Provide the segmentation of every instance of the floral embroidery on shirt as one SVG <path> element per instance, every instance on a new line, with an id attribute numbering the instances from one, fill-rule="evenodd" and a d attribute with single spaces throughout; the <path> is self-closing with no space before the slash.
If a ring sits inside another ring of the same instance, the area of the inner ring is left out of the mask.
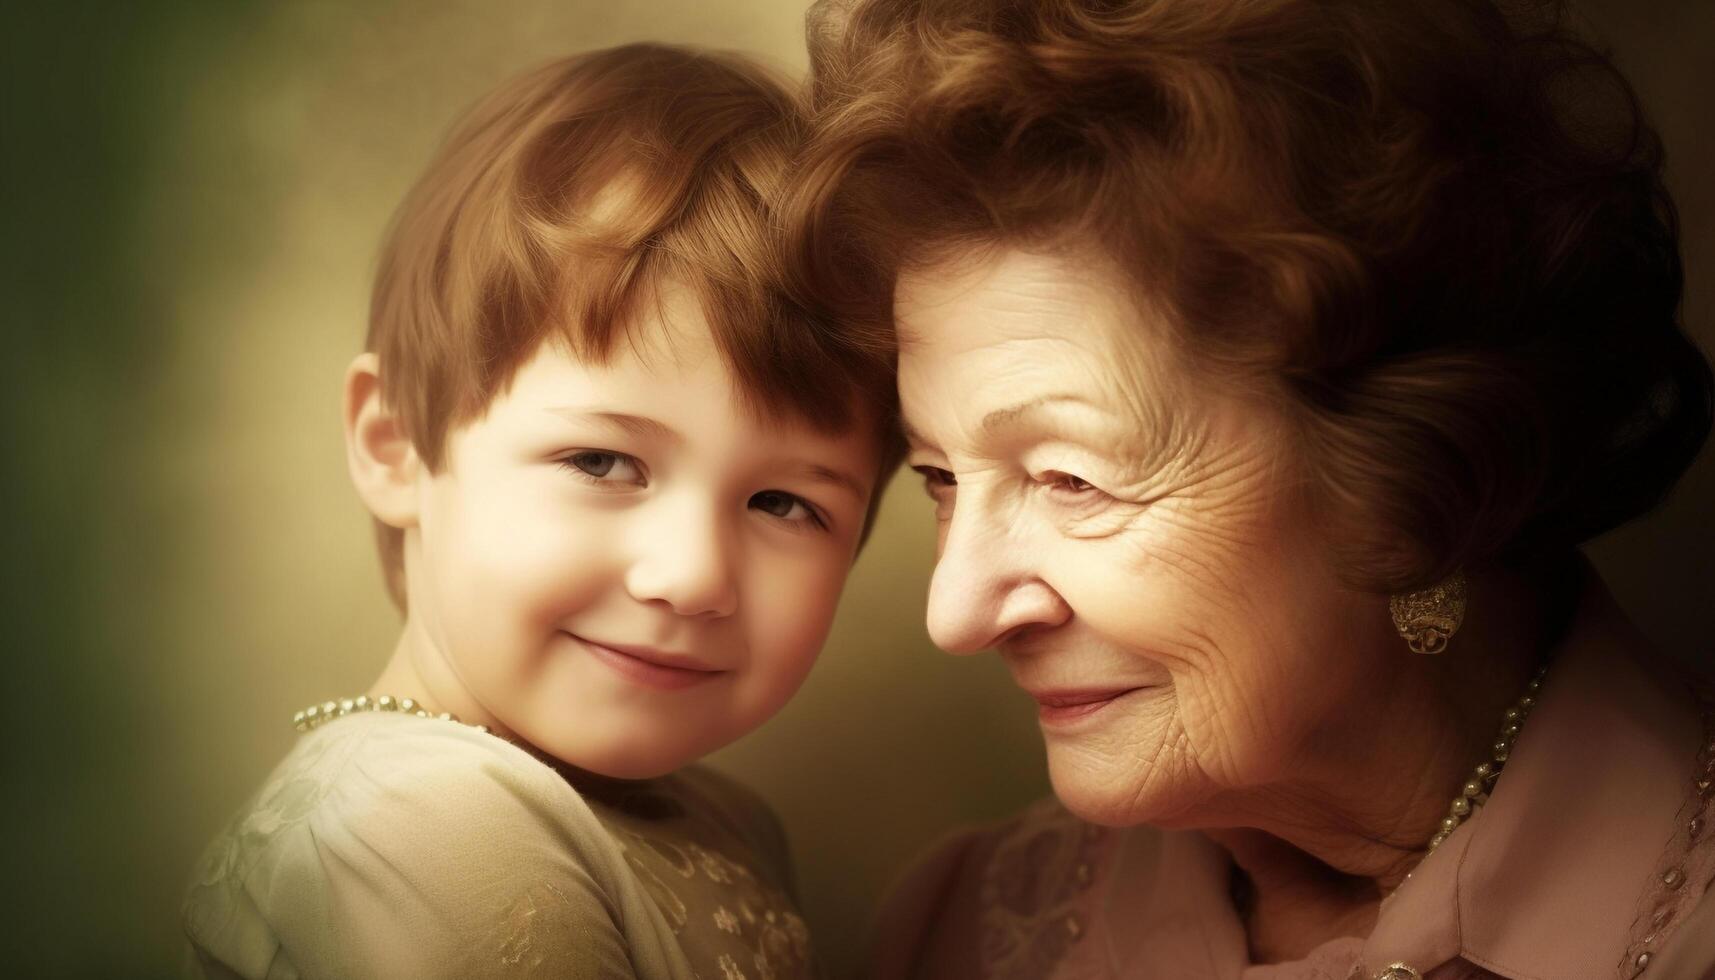
<path id="1" fill-rule="evenodd" d="M 567 927 L 568 913 L 573 907 L 563 891 L 551 883 L 544 882 L 525 891 L 503 914 L 493 935 L 499 962 L 508 975 L 524 975 L 564 965 L 551 962 L 555 957 L 564 955 L 564 946 L 560 939 Z"/>
<path id="2" fill-rule="evenodd" d="M 677 893 L 658 875 L 650 864 L 640 859 L 636 849 L 621 839 L 620 844 L 627 863 L 659 910 L 676 937 L 689 921 L 687 907 Z"/>
<path id="3" fill-rule="evenodd" d="M 1641 897 L 1629 944 L 1618 964 L 1621 976 L 1641 976 L 1692 908 L 1703 898 L 1704 889 L 1698 886 L 1715 876 L 1715 833 L 1705 832 L 1710 819 L 1711 799 L 1715 797 L 1715 688 L 1697 678 L 1687 678 L 1687 686 L 1702 723 L 1702 737 L 1682 802 L 1675 819 L 1676 830 L 1666 846 L 1648 890 Z"/>
<path id="4" fill-rule="evenodd" d="M 690 845 L 691 851 L 696 858 L 698 866 L 710 880 L 723 884 L 731 884 L 733 864 L 722 856 L 706 850 L 695 845 Z"/>
<path id="5" fill-rule="evenodd" d="M 1099 847 L 1106 833 L 1100 828 L 1079 821 L 1052 800 L 1032 806 L 999 844 L 980 884 L 984 914 L 980 934 L 980 955 L 984 976 L 996 980 L 1044 980 L 1083 935 L 1085 924 L 1076 910 L 1077 899 L 1093 882 Z"/>
<path id="6" fill-rule="evenodd" d="M 626 837 L 633 842 L 642 846 L 661 858 L 670 870 L 680 876 L 688 879 L 696 876 L 697 868 L 692 856 L 685 848 L 674 842 L 651 836 L 627 832 Z"/>
<path id="7" fill-rule="evenodd" d="M 706 956 L 721 951 L 715 960 L 724 980 L 784 980 L 809 976 L 811 958 L 809 929 L 780 892 L 757 877 L 749 867 L 712 848 L 688 841 L 667 839 L 617 826 L 611 827 L 626 856 L 627 863 L 662 910 L 664 917 L 694 962 L 696 950 Z M 705 919 L 688 917 L 687 906 L 708 905 L 698 901 L 697 892 L 705 893 L 712 885 L 724 898 Z M 686 881 L 673 887 L 666 882 L 678 875 Z M 678 889 L 688 889 L 689 903 Z M 755 972 L 750 974 L 742 964 L 748 964 Z"/>

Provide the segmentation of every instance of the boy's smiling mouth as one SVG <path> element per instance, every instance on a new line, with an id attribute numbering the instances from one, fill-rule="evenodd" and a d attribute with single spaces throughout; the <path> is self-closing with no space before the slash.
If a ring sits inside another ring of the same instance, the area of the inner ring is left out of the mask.
<path id="1" fill-rule="evenodd" d="M 635 645 L 602 643 L 567 631 L 562 631 L 597 659 L 627 679 L 647 687 L 665 690 L 676 690 L 707 682 L 728 674 L 730 670 L 707 666 L 690 657 Z"/>

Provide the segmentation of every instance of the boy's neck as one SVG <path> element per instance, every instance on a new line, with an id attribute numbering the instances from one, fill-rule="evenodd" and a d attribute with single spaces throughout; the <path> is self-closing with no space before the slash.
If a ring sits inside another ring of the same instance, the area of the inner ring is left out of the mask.
<path id="1" fill-rule="evenodd" d="M 625 779 L 603 775 L 575 767 L 543 752 L 519 737 L 473 700 L 424 636 L 408 621 L 387 664 L 366 692 L 372 698 L 389 695 L 397 699 L 411 698 L 430 714 L 451 713 L 463 723 L 486 725 L 490 732 L 518 746 L 558 772 L 581 792 L 624 810 L 637 809 L 630 801 L 659 780 Z"/>
<path id="2" fill-rule="evenodd" d="M 408 617 L 386 666 L 366 692 L 371 698 L 389 694 L 397 699 L 411 698 L 430 714 L 450 713 L 466 724 L 486 726 L 490 731 L 510 741 L 516 741 L 514 734 L 472 697 L 412 618 Z"/>

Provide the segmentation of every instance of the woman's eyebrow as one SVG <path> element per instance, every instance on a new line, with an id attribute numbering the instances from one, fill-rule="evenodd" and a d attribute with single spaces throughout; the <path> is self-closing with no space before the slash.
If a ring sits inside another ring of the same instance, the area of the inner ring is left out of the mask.
<path id="1" fill-rule="evenodd" d="M 1064 404 L 1074 404 L 1100 411 L 1098 407 L 1086 397 L 1075 394 L 1065 393 L 1046 395 L 987 412 L 980 423 L 979 430 L 985 438 L 992 438 L 1007 426 L 1026 418 L 1047 407 Z M 934 442 L 912 427 L 908 421 L 900 420 L 903 433 L 909 445 L 919 448 L 935 448 Z"/>
<path id="2" fill-rule="evenodd" d="M 1096 408 L 1094 404 L 1081 395 L 1067 393 L 1046 395 L 988 412 L 981 422 L 980 429 L 984 435 L 992 437 L 1001 429 L 1037 413 L 1043 408 L 1055 405 L 1071 403 L 1081 405 L 1088 408 Z"/>
<path id="3" fill-rule="evenodd" d="M 572 422 L 595 422 L 609 425 L 631 435 L 680 445 L 686 440 L 682 434 L 668 425 L 650 417 L 620 412 L 563 406 L 544 409 L 549 413 Z"/>

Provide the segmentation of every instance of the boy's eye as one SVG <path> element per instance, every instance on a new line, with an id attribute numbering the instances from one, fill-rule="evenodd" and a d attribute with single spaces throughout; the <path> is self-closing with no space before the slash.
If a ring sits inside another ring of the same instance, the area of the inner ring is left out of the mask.
<path id="1" fill-rule="evenodd" d="M 819 515 L 800 498 L 794 495 L 780 491 L 763 491 L 750 497 L 750 506 L 778 518 L 795 523 L 802 522 L 811 523 L 818 527 L 826 527 Z"/>
<path id="2" fill-rule="evenodd" d="M 643 483 L 643 479 L 637 460 L 624 454 L 604 451 L 584 450 L 570 455 L 562 461 L 564 465 L 587 477 L 605 482 Z"/>

